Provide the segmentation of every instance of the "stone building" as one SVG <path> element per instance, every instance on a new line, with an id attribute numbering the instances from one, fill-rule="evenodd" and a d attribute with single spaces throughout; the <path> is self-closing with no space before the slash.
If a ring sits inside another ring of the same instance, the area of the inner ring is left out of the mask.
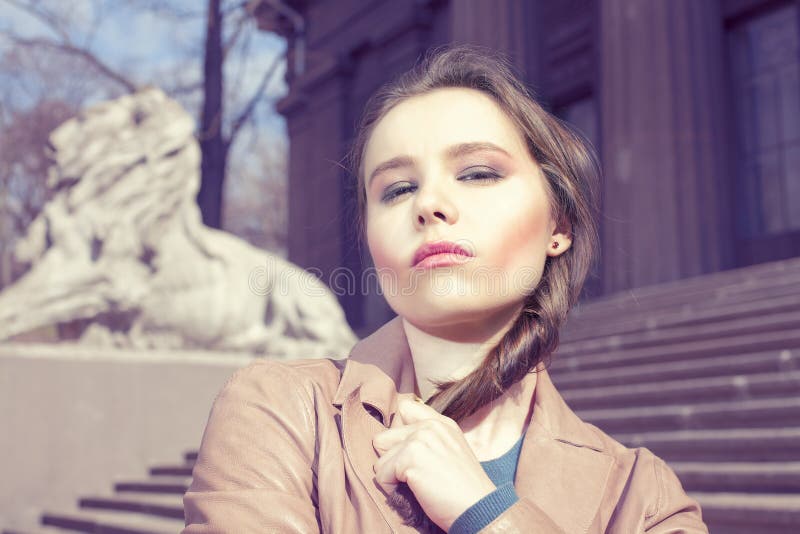
<path id="1" fill-rule="evenodd" d="M 586 298 L 800 255 L 800 7 L 798 0 L 675 0 L 671 1 L 599 0 L 254 0 L 249 4 L 262 30 L 279 32 L 288 39 L 288 94 L 277 107 L 287 121 L 290 145 L 289 186 L 289 261 L 318 271 L 326 281 L 341 284 L 338 293 L 352 327 L 363 336 L 394 315 L 379 295 L 352 287 L 358 280 L 341 273 L 362 271 L 371 265 L 368 252 L 358 247 L 352 222 L 354 202 L 349 176 L 339 164 L 347 150 L 364 103 L 379 85 L 412 66 L 429 47 L 467 41 L 504 51 L 546 108 L 576 126 L 596 146 L 603 166 L 601 236 L 603 257 L 586 290 Z"/>

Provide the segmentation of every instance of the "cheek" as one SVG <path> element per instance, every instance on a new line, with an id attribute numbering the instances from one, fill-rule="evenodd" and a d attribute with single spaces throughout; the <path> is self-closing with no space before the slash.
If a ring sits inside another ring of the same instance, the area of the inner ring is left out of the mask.
<path id="1" fill-rule="evenodd" d="M 368 220 L 366 228 L 367 245 L 374 264 L 376 268 L 387 268 L 393 265 L 390 243 L 392 239 L 387 239 L 387 230 L 380 223 L 373 220 Z"/>
<path id="2" fill-rule="evenodd" d="M 397 295 L 407 290 L 403 289 L 408 287 L 408 270 L 403 268 L 404 261 L 397 245 L 400 240 L 399 236 L 390 234 L 392 227 L 375 220 L 366 222 L 365 234 L 369 253 L 371 257 L 375 272 L 370 275 L 370 283 L 377 282 L 380 292 L 395 312 L 399 313 L 394 305 Z"/>
<path id="3" fill-rule="evenodd" d="M 382 252 L 380 249 L 380 241 L 376 241 L 374 225 L 367 221 L 365 231 L 368 250 L 376 267 L 379 267 L 379 259 L 382 258 Z"/>
<path id="4" fill-rule="evenodd" d="M 512 268 L 539 262 L 540 256 L 544 258 L 549 226 L 549 216 L 538 206 L 531 206 L 527 209 L 521 210 L 517 216 L 508 218 L 500 232 L 496 237 L 497 256 L 501 264 Z"/>
<path id="5" fill-rule="evenodd" d="M 508 219 L 505 234 L 497 239 L 497 266 L 504 274 L 506 281 L 514 294 L 526 295 L 533 291 L 540 281 L 546 259 L 546 245 L 549 226 L 549 217 L 540 213 L 534 208 L 516 217 Z"/>

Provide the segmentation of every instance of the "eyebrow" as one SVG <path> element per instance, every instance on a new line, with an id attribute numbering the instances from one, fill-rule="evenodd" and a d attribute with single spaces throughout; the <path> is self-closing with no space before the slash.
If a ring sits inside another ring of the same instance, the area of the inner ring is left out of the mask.
<path id="1" fill-rule="evenodd" d="M 496 151 L 505 155 L 510 158 L 510 154 L 505 150 L 497 145 L 489 142 L 470 142 L 453 145 L 446 149 L 445 155 L 448 160 L 451 160 L 480 151 Z M 370 175 L 366 187 L 369 188 L 374 178 L 380 174 L 392 170 L 412 166 L 415 164 L 415 159 L 407 155 L 403 155 L 395 157 L 383 162 L 376 167 Z"/>

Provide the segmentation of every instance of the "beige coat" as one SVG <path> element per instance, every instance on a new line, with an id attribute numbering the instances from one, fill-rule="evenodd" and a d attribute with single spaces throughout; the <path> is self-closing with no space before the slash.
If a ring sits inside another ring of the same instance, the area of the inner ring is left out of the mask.
<path id="1" fill-rule="evenodd" d="M 353 347 L 340 381 L 338 368 L 328 359 L 284 362 L 260 360 L 236 372 L 223 387 L 213 405 L 193 472 L 193 482 L 184 497 L 186 524 L 183 534 L 292 532 L 369 533 L 412 532 L 389 505 L 374 478 L 373 463 L 379 458 L 372 446 L 372 436 L 384 430 L 396 408 L 397 393 L 413 393 L 415 381 L 411 355 L 399 316 Z M 673 470 L 646 448 L 628 449 L 593 425 L 580 421 L 558 393 L 545 369 L 537 377 L 531 421 L 522 445 L 515 482 L 519 500 L 488 526 L 481 533 L 591 534 L 680 533 L 707 533 L 698 503 L 686 495 Z"/>

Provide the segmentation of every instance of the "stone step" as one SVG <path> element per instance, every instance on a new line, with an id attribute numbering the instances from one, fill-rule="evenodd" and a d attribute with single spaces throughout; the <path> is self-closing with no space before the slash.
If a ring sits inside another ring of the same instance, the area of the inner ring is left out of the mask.
<path id="1" fill-rule="evenodd" d="M 800 279 L 795 276 L 791 278 L 786 275 L 767 282 L 757 282 L 755 281 L 722 289 L 717 292 L 720 300 L 725 299 L 739 301 L 751 301 L 763 298 L 772 298 L 779 297 L 781 293 L 789 295 L 792 294 L 796 295 L 800 286 Z"/>
<path id="2" fill-rule="evenodd" d="M 752 399 L 735 401 L 675 404 L 664 406 L 651 406 L 628 408 L 613 408 L 578 410 L 574 411 L 581 419 L 598 427 L 608 433 L 625 433 L 637 431 L 659 431 L 724 428 L 775 428 L 800 427 L 800 397 L 779 397 L 772 399 Z"/>
<path id="3" fill-rule="evenodd" d="M 721 492 L 770 493 L 778 494 L 791 493 L 800 494 L 800 462 L 674 462 L 669 465 L 676 473 L 686 491 Z"/>
<path id="4" fill-rule="evenodd" d="M 689 289 L 681 289 L 659 297 L 652 297 L 635 289 L 619 295 L 619 300 L 611 303 L 598 299 L 581 303 L 569 313 L 574 325 L 587 327 L 598 321 L 603 321 L 611 325 L 626 321 L 634 315 L 658 316 L 663 313 L 682 311 L 694 311 L 718 309 L 742 304 L 753 303 L 786 295 L 797 295 L 800 276 L 795 274 L 789 277 L 776 278 L 767 282 L 750 282 L 739 284 L 733 284 L 717 288 L 699 287 L 695 290 Z"/>
<path id="5" fill-rule="evenodd" d="M 561 330 L 565 340 L 574 341 L 613 335 L 693 324 L 704 324 L 765 313 L 796 310 L 800 298 L 800 283 L 794 280 L 789 287 L 784 286 L 758 292 L 750 297 L 732 302 L 727 302 L 717 299 L 705 299 L 696 301 L 684 300 L 658 310 L 644 310 L 635 302 L 631 302 L 616 310 L 607 310 L 589 313 L 592 309 L 593 303 L 584 304 L 583 316 L 574 311 L 570 313 L 569 318 Z"/>
<path id="6" fill-rule="evenodd" d="M 574 371 L 564 367 L 559 360 L 555 359 L 549 371 L 553 381 L 561 392 L 579 388 L 650 383 L 671 380 L 726 376 L 743 374 L 800 370 L 800 348 L 780 350 L 703 358 L 694 360 L 662 362 L 645 364 L 634 364 L 628 367 L 615 368 L 612 373 L 605 369 Z"/>
<path id="7" fill-rule="evenodd" d="M 166 493 L 151 493 L 132 495 L 134 494 L 121 495 L 117 493 L 97 496 L 94 496 L 98 498 L 108 498 L 112 499 L 121 498 L 125 500 L 132 500 L 143 503 L 177 507 L 182 508 L 183 504 L 182 499 L 184 494 Z"/>
<path id="8" fill-rule="evenodd" d="M 6 529 L 0 530 L 0 534 L 65 534 L 65 530 L 59 527 L 38 525 L 34 527 L 22 529 Z"/>
<path id="9" fill-rule="evenodd" d="M 733 493 L 693 492 L 689 494 L 700 503 L 704 520 L 713 534 L 797 534 L 800 523 L 800 495 Z"/>
<path id="10" fill-rule="evenodd" d="M 150 483 L 173 484 L 181 484 L 190 483 L 192 478 L 191 475 L 158 475 L 160 476 L 135 479 L 117 480 L 117 483 Z M 145 469 L 149 471 L 149 468 Z"/>
<path id="11" fill-rule="evenodd" d="M 571 328 L 562 327 L 563 344 L 570 346 L 575 343 L 587 342 L 612 336 L 623 336 L 660 329 L 687 326 L 711 324 L 759 315 L 797 311 L 799 298 L 796 294 L 788 295 L 783 292 L 779 295 L 744 304 L 695 309 L 689 306 L 669 309 L 658 314 L 648 313 L 625 316 L 610 324 L 604 324 L 600 318 L 580 324 L 570 318 L 567 322 Z"/>
<path id="12" fill-rule="evenodd" d="M 82 509 L 134 512 L 143 515 L 177 519 L 184 519 L 182 498 L 184 494 L 149 494 L 143 495 L 127 494 L 122 496 L 117 495 L 105 497 L 84 497 L 79 499 L 78 506 Z"/>
<path id="13" fill-rule="evenodd" d="M 47 512 L 42 515 L 42 524 L 47 527 L 94 534 L 173 534 L 182 530 L 184 525 L 184 519 L 159 517 L 130 512 L 82 509 L 77 511 Z"/>
<path id="14" fill-rule="evenodd" d="M 114 483 L 114 490 L 117 494 L 124 493 L 152 493 L 181 494 L 185 493 L 191 482 L 191 477 L 176 477 L 160 476 L 154 479 L 143 481 L 125 481 Z"/>
<path id="15" fill-rule="evenodd" d="M 679 306 L 688 301 L 697 300 L 712 300 L 716 298 L 752 293 L 774 287 L 791 285 L 793 281 L 800 280 L 800 260 L 794 258 L 787 260 L 732 270 L 622 291 L 596 299 L 576 310 L 582 315 L 587 314 L 587 310 L 600 316 L 608 311 L 629 309 L 632 301 L 640 306 Z"/>
<path id="16" fill-rule="evenodd" d="M 561 395 L 573 410 L 597 409 L 607 407 L 638 407 L 686 403 L 686 399 L 691 399 L 693 403 L 714 402 L 796 396 L 800 395 L 800 371 L 787 371 L 719 377 L 678 380 L 654 383 L 607 386 L 563 391 Z"/>
<path id="17" fill-rule="evenodd" d="M 777 310 L 712 322 L 685 324 L 678 327 L 656 329 L 613 335 L 566 343 L 559 347 L 559 352 L 562 356 L 605 352 L 609 350 L 618 350 L 703 340 L 732 335 L 754 334 L 796 329 L 800 328 L 800 297 L 794 309 L 780 312 Z"/>
<path id="18" fill-rule="evenodd" d="M 648 431 L 666 431 L 695 429 L 800 427 L 800 398 L 795 396 L 776 398 L 689 404 L 685 403 L 673 405 L 623 408 L 589 409 L 576 411 L 577 415 L 583 420 L 597 426 L 608 433 L 624 433 Z"/>
<path id="19" fill-rule="evenodd" d="M 150 468 L 149 471 L 150 476 L 171 476 L 192 477 L 193 462 L 192 464 L 176 465 L 171 466 L 167 465 L 163 466 L 155 466 Z"/>
<path id="20" fill-rule="evenodd" d="M 691 461 L 700 461 L 729 462 L 733 461 L 754 462 L 800 461 L 800 428 L 753 429 L 749 428 L 737 429 L 691 430 L 661 432 L 619 433 L 611 434 L 614 438 L 630 448 L 645 447 L 669 463 Z"/>
<path id="21" fill-rule="evenodd" d="M 797 349 L 800 345 L 800 328 L 794 330 L 741 335 L 730 335 L 720 338 L 622 350 L 610 350 L 600 353 L 573 355 L 562 355 L 558 350 L 552 357 L 553 362 L 559 361 L 559 369 L 575 370 L 606 369 L 625 367 L 638 364 L 659 363 L 692 360 L 720 356 L 731 356 L 740 354 Z"/>

